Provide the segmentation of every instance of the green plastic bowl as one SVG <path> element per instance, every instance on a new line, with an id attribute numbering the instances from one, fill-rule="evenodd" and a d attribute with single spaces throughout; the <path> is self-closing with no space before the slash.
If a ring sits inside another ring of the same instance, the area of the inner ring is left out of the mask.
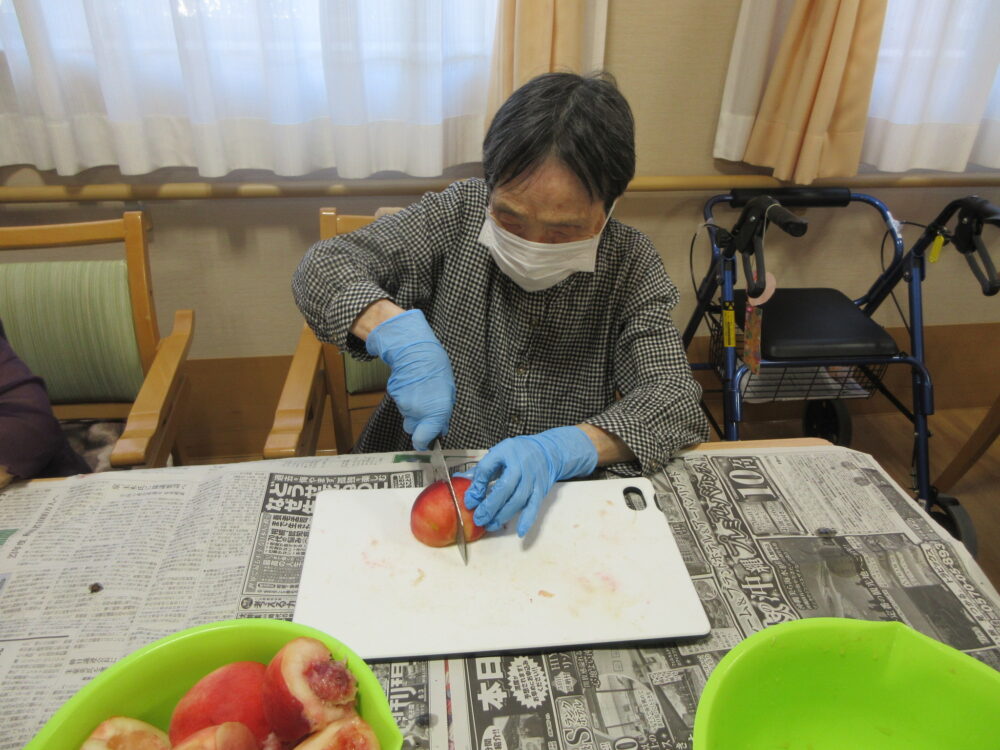
<path id="1" fill-rule="evenodd" d="M 297 637 L 308 636 L 322 641 L 339 661 L 346 658 L 348 667 L 358 680 L 358 712 L 373 729 L 383 750 L 399 750 L 403 738 L 392 716 L 387 699 L 378 680 L 366 663 L 345 645 L 324 633 L 304 625 L 269 619 L 240 619 L 219 622 L 191 628 L 166 637 L 139 649 L 120 660 L 96 676 L 61 707 L 27 746 L 26 750 L 77 750 L 97 725 L 111 716 L 122 715 L 143 720 L 167 731 L 174 705 L 202 677 L 228 662 L 249 660 L 267 663 L 284 644 Z"/>
<path id="2" fill-rule="evenodd" d="M 693 750 L 781 749 L 786 750 L 862 750 L 866 748 L 919 750 L 926 748 L 957 750 L 1000 748 L 1000 672 L 955 649 L 897 622 L 874 622 L 840 618 L 812 618 L 773 625 L 748 637 L 726 654 L 709 677 L 697 708 L 693 736 Z"/>

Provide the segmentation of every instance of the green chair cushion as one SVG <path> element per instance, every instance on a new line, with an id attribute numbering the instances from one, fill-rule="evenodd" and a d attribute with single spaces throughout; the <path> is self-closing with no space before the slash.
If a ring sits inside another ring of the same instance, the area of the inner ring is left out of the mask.
<path id="1" fill-rule="evenodd" d="M 33 372 L 45 380 L 52 403 L 104 402 L 126 402 L 135 400 L 144 378 L 133 324 L 126 263 L 122 260 L 0 263 L 0 315 L 12 347 Z"/>
<path id="2" fill-rule="evenodd" d="M 344 359 L 346 387 L 348 392 L 352 394 L 362 392 L 384 390 L 390 373 L 389 367 L 380 358 L 368 361 L 361 361 L 341 352 Z"/>

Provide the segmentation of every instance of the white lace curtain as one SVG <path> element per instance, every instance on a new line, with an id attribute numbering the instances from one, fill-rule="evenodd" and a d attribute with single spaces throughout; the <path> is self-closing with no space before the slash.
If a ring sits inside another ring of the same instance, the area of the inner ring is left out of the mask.
<path id="1" fill-rule="evenodd" d="M 1000 3 L 995 0 L 889 0 L 873 85 L 861 161 L 888 172 L 922 169 L 962 172 L 971 164 L 1000 169 Z"/>
<path id="2" fill-rule="evenodd" d="M 962 172 L 972 167 L 1000 168 L 1000 41 L 1000 3 L 995 0 L 888 0 L 860 160 L 886 173 L 922 169 Z M 716 158 L 742 161 L 772 63 L 793 3 L 810 0 L 743 0 L 729 67 L 713 152 Z"/>
<path id="3" fill-rule="evenodd" d="M 419 176 L 437 176 L 447 167 L 480 160 L 496 14 L 496 0 L 58 0 L 0 0 L 0 164 L 29 164 L 67 176 L 95 166 L 118 165 L 123 174 L 143 174 L 167 166 L 195 166 L 203 177 L 219 177 L 237 169 L 264 169 L 280 175 L 299 175 L 335 167 L 342 178 L 358 178 L 388 170 Z"/>

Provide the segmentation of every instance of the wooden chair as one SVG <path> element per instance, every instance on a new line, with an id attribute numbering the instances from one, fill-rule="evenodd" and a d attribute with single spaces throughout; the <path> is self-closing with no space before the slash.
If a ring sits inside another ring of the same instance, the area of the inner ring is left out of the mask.
<path id="1" fill-rule="evenodd" d="M 337 454 L 350 453 L 355 441 L 354 436 L 365 424 L 371 412 L 384 396 L 389 369 L 380 359 L 367 362 L 357 361 L 332 344 L 319 342 L 310 328 L 304 324 L 279 400 L 272 428 L 268 435 L 263 452 L 265 458 L 315 455 L 327 399 L 331 404 L 332 422 Z M 332 207 L 320 210 L 320 238 L 324 239 L 356 230 L 374 221 L 381 213 L 392 209 L 382 209 L 375 216 L 341 215 Z"/>
<path id="2" fill-rule="evenodd" d="M 111 260 L 55 260 L 63 251 L 44 250 L 44 260 L 22 254 L 17 262 L 0 261 L 0 315 L 10 344 L 31 370 L 44 379 L 55 414 L 61 420 L 126 420 L 124 431 L 115 444 L 110 457 L 112 467 L 164 467 L 174 448 L 187 388 L 183 365 L 189 351 L 194 324 L 193 310 L 176 311 L 172 334 L 161 340 L 153 301 L 147 242 L 148 221 L 143 211 L 130 211 L 115 219 L 77 223 L 0 227 L 0 251 L 51 248 L 64 248 L 113 244 L 123 247 L 122 256 Z"/>

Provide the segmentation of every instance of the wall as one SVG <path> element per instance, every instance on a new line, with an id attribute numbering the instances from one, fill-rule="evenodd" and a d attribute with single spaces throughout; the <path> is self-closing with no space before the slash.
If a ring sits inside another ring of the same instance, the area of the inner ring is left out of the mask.
<path id="1" fill-rule="evenodd" d="M 317 209 L 330 203 L 347 213 L 371 213 L 381 205 L 402 205 L 418 196 L 394 196 L 388 199 L 366 198 L 147 202 L 153 223 L 151 258 L 161 328 L 168 329 L 173 310 L 190 306 L 198 312 L 193 357 L 202 360 L 290 355 L 302 321 L 290 297 L 289 277 L 304 251 L 317 238 Z M 763 173 L 753 167 L 716 161 L 711 156 L 716 121 L 739 4 L 738 0 L 615 0 L 610 4 L 606 67 L 616 75 L 637 116 L 639 175 L 686 175 Z M 776 233 L 768 236 L 769 264 L 781 284 L 834 286 L 859 296 L 878 274 L 881 231 L 870 213 L 861 207 L 855 212 L 809 211 L 810 229 L 805 239 L 786 241 Z M 675 320 L 683 327 L 693 309 L 688 250 L 707 193 L 634 193 L 620 200 L 616 217 L 650 234 L 683 295 Z M 927 326 L 1000 322 L 1000 301 L 982 297 L 963 260 L 953 250 L 931 269 L 925 286 Z M 898 189 L 869 191 L 886 201 L 898 218 L 927 223 L 948 200 L 974 191 L 955 189 Z M 99 205 L 1 206 L 2 221 L 9 223 L 83 218 L 115 214 L 122 204 Z M 4 185 L 124 181 L 113 169 L 96 169 L 69 180 L 27 169 L 0 169 Z M 175 169 L 127 181 L 158 182 L 199 180 L 191 170 Z M 876 316 L 884 325 L 899 326 L 899 316 L 889 304 Z M 696 273 L 702 273 L 707 249 L 699 243 L 695 260 Z M 476 164 L 450 171 L 454 178 L 478 173 Z M 983 189 L 978 193 L 1000 204 L 1000 189 Z M 226 178 L 273 181 L 271 175 L 249 174 Z M 278 395 L 272 382 L 263 397 L 265 408 Z M 302 179 L 315 180 L 334 176 L 313 174 Z"/>

